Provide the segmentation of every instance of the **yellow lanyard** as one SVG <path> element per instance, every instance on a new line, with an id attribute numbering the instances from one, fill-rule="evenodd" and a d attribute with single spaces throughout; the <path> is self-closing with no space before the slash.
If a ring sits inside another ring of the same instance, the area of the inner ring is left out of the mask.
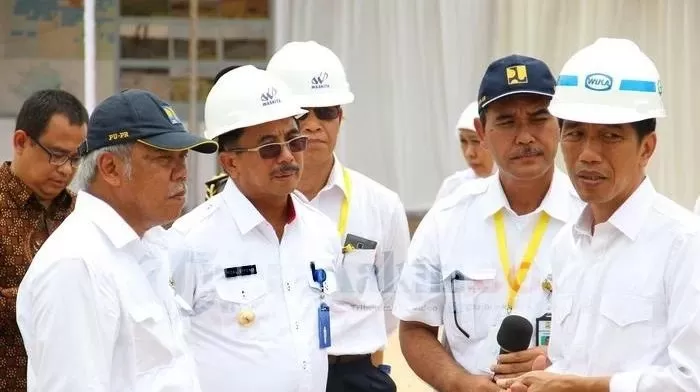
<path id="1" fill-rule="evenodd" d="M 346 230 L 348 218 L 350 198 L 351 196 L 352 185 L 349 171 L 345 168 L 343 168 L 343 177 L 346 196 L 343 200 L 341 205 L 340 214 L 338 222 L 338 231 L 342 242 Z"/>
<path id="2" fill-rule="evenodd" d="M 507 312 L 509 315 L 514 306 L 517 295 L 522 284 L 527 276 L 546 230 L 550 218 L 548 214 L 542 212 L 530 239 L 516 276 L 512 275 L 507 245 L 504 219 L 503 208 L 495 214 L 494 218 L 500 261 L 503 272 L 507 280 L 509 289 L 507 300 Z"/>

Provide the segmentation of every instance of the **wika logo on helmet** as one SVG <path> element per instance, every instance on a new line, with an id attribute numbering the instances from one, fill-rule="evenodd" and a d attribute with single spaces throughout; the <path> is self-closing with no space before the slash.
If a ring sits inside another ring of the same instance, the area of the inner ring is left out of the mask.
<path id="1" fill-rule="evenodd" d="M 594 73 L 586 76 L 584 86 L 590 90 L 599 91 L 606 91 L 612 89 L 613 78 L 605 74 L 598 73 Z"/>
<path id="2" fill-rule="evenodd" d="M 325 83 L 328 78 L 328 74 L 325 72 L 321 72 L 316 76 L 311 79 L 311 88 L 314 89 L 329 88 L 330 86 L 329 84 Z"/>
<path id="3" fill-rule="evenodd" d="M 261 94 L 261 98 L 262 106 L 266 106 L 278 103 L 282 102 L 281 101 L 277 96 L 277 90 L 273 87 L 271 87 L 265 92 Z"/>

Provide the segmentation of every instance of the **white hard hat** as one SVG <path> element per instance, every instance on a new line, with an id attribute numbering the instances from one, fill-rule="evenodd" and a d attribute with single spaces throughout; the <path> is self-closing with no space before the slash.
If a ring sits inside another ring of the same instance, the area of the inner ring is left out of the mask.
<path id="1" fill-rule="evenodd" d="M 227 72 L 213 86 L 206 99 L 205 106 L 205 136 L 210 139 L 214 139 L 225 133 L 233 130 L 304 114 L 306 110 L 301 109 L 292 98 L 289 88 L 281 81 L 266 71 L 261 70 L 251 65 L 246 65 Z"/>
<path id="2" fill-rule="evenodd" d="M 457 132 L 461 129 L 466 129 L 476 131 L 474 125 L 474 119 L 479 117 L 478 108 L 478 102 L 473 100 L 466 108 L 462 113 L 457 122 L 456 126 Z"/>
<path id="3" fill-rule="evenodd" d="M 626 39 L 599 38 L 595 43 L 580 50 L 566 62 L 560 73 L 554 95 L 549 106 L 549 112 L 557 118 L 580 122 L 606 124 L 624 124 L 648 119 L 665 117 L 666 114 L 661 97 L 662 88 L 659 73 L 653 61 L 641 51 L 635 43 Z"/>
<path id="4" fill-rule="evenodd" d="M 298 104 L 302 107 L 325 107 L 348 104 L 354 101 L 354 96 L 350 89 L 344 68 L 339 58 L 328 48 L 313 41 L 305 42 L 290 42 L 286 44 L 273 55 L 266 68 L 268 72 L 271 72 L 284 81 L 290 88 Z"/>

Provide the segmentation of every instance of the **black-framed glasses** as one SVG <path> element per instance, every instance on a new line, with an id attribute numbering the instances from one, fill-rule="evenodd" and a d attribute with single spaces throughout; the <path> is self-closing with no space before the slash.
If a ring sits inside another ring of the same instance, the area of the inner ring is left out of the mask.
<path id="1" fill-rule="evenodd" d="M 339 117 L 341 111 L 340 106 L 332 106 L 328 107 L 322 107 L 306 108 L 302 108 L 310 112 L 313 112 L 318 119 L 326 121 L 333 120 Z M 305 113 L 297 119 L 301 121 L 304 120 L 308 117 L 308 113 Z"/>
<path id="2" fill-rule="evenodd" d="M 290 152 L 295 153 L 304 151 L 307 148 L 308 136 L 299 136 L 284 142 L 269 143 L 253 148 L 238 148 L 227 150 L 233 152 L 258 152 L 258 153 L 262 159 L 274 159 L 280 156 L 282 152 L 282 148 L 285 146 L 289 147 Z"/>
<path id="3" fill-rule="evenodd" d="M 453 313 L 455 325 L 460 332 L 468 339 L 470 339 L 470 336 L 468 332 L 466 332 L 459 323 L 457 315 L 457 306 L 455 293 L 454 282 L 456 280 L 465 280 L 465 277 L 460 272 L 456 272 L 451 279 L 451 290 L 453 309 Z"/>
<path id="4" fill-rule="evenodd" d="M 73 154 L 57 153 L 50 150 L 37 140 L 37 139 L 29 137 L 30 139 L 44 151 L 48 155 L 49 159 L 49 163 L 56 166 L 62 166 L 70 161 L 71 167 L 75 168 L 79 167 L 82 157 L 78 154 Z"/>

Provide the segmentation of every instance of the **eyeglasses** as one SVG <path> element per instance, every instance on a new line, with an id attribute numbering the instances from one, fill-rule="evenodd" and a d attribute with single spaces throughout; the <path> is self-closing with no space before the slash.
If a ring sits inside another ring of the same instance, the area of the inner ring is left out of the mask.
<path id="1" fill-rule="evenodd" d="M 461 273 L 457 272 L 451 279 L 451 291 L 452 297 L 453 311 L 454 321 L 457 328 L 468 340 L 470 337 L 469 333 L 466 332 L 458 322 L 457 311 L 457 307 L 455 295 L 454 280 L 464 280 L 465 278 Z"/>
<path id="2" fill-rule="evenodd" d="M 340 106 L 333 106 L 329 107 L 325 107 L 305 108 L 304 109 L 310 112 L 313 112 L 318 119 L 326 121 L 333 120 L 339 117 L 341 111 Z M 299 117 L 298 116 L 298 120 L 304 120 L 308 117 L 308 113 L 306 113 Z"/>
<path id="3" fill-rule="evenodd" d="M 75 168 L 79 167 L 82 158 L 78 155 L 52 152 L 37 140 L 34 138 L 30 139 L 43 150 L 49 157 L 49 163 L 56 166 L 62 166 L 70 161 L 71 167 Z"/>
<path id="4" fill-rule="evenodd" d="M 283 142 L 265 144 L 254 148 L 239 148 L 227 150 L 233 152 L 258 152 L 258 153 L 262 159 L 275 159 L 281 155 L 283 146 L 287 146 L 292 153 L 302 152 L 307 148 L 308 137 L 304 136 L 299 136 Z"/>

